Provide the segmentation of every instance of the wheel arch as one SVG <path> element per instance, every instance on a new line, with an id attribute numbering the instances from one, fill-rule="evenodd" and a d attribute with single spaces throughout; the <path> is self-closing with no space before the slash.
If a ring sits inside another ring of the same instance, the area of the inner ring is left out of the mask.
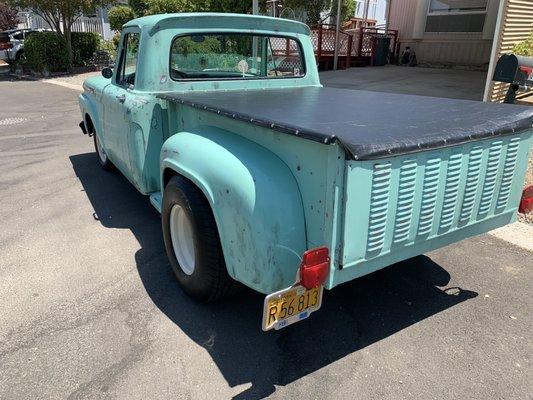
<path id="1" fill-rule="evenodd" d="M 89 129 L 89 123 L 92 128 L 92 133 L 98 133 L 102 139 L 101 119 L 99 118 L 99 114 L 96 105 L 92 99 L 84 93 L 79 95 L 78 99 L 84 123 L 86 128 Z"/>
<path id="2" fill-rule="evenodd" d="M 96 132 L 95 129 L 94 124 L 91 117 L 87 111 L 84 116 L 84 123 L 88 133 L 93 134 L 97 133 Z"/>
<path id="3" fill-rule="evenodd" d="M 301 256 L 306 249 L 305 220 L 300 192 L 296 181 L 287 165 L 273 153 L 261 146 L 247 139 L 217 128 L 203 127 L 201 133 L 181 132 L 172 136 L 164 143 L 161 154 L 161 184 L 163 190 L 173 176 L 178 174 L 190 181 L 201 190 L 210 205 L 215 219 L 228 272 L 231 277 L 262 293 L 271 293 L 294 283 Z"/>

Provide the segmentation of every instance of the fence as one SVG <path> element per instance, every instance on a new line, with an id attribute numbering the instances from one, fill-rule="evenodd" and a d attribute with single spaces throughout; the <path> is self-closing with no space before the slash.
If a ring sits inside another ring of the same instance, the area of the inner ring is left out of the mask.
<path id="1" fill-rule="evenodd" d="M 82 16 L 76 20 L 72 26 L 72 32 L 92 32 L 97 33 L 102 36 L 106 40 L 110 40 L 113 36 L 113 32 L 111 31 L 109 23 L 104 22 L 101 18 L 93 17 L 88 17 Z M 27 12 L 19 13 L 19 20 L 20 18 L 19 28 L 44 29 L 51 29 L 50 25 L 40 16 L 36 14 Z"/>

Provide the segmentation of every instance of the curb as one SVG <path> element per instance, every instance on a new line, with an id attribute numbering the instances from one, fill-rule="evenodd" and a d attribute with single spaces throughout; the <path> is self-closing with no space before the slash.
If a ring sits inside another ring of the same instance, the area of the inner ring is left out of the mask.
<path id="1" fill-rule="evenodd" d="M 66 82 L 61 81 L 56 78 L 37 78 L 33 76 L 29 75 L 11 73 L 10 75 L 17 78 L 46 83 L 52 84 L 56 85 L 79 91 L 83 91 L 83 86 Z"/>
<path id="2" fill-rule="evenodd" d="M 533 252 L 533 226 L 525 223 L 519 222 L 515 222 L 515 223 L 507 225 L 489 232 L 487 233 L 490 235 L 505 241 L 521 248 L 528 251 Z"/>

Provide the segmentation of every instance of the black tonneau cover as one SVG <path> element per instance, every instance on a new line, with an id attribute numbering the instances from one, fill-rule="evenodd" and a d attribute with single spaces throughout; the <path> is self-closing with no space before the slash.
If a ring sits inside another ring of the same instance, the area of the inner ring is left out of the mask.
<path id="1" fill-rule="evenodd" d="M 529 107 L 430 97 L 330 88 L 307 87 L 297 88 L 238 91 L 222 91 L 175 93 L 161 93 L 158 97 L 270 128 L 282 132 L 327 144 L 339 141 L 354 159 L 361 160 L 377 158 L 443 147 L 478 139 L 508 134 L 533 127 L 533 108 Z"/>

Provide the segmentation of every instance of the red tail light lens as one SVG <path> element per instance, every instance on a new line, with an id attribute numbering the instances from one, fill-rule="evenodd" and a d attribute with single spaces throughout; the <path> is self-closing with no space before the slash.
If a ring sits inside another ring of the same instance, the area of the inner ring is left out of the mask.
<path id="1" fill-rule="evenodd" d="M 4 42 L 6 43 L 0 43 L 0 50 L 7 50 L 13 48 L 13 44 L 9 42 Z"/>
<path id="2" fill-rule="evenodd" d="M 531 185 L 524 189 L 520 203 L 519 208 L 519 212 L 524 213 L 528 213 L 533 211 L 533 185 Z"/>
<path id="3" fill-rule="evenodd" d="M 306 251 L 303 256 L 302 263 L 300 267 L 300 283 L 307 289 L 317 287 L 324 283 L 328 275 L 330 259 L 329 256 L 329 251 L 327 247 L 321 247 Z"/>

